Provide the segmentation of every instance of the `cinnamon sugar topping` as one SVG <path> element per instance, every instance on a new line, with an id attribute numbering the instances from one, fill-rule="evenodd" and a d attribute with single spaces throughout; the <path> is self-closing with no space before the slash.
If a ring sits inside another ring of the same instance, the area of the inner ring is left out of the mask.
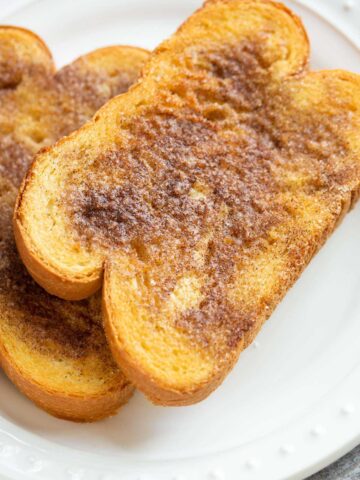
<path id="1" fill-rule="evenodd" d="M 79 182 L 73 180 L 63 196 L 71 215 L 71 223 L 80 237 L 85 243 L 136 251 L 140 259 L 147 262 L 151 274 L 155 279 L 154 294 L 167 295 L 185 272 L 192 271 L 204 278 L 203 299 L 199 307 L 186 312 L 177 319 L 177 326 L 203 345 L 221 344 L 223 348 L 236 347 L 243 335 L 253 324 L 256 312 L 249 311 L 246 305 L 234 307 L 227 299 L 226 290 L 233 277 L 235 265 L 240 263 L 243 255 L 255 250 L 266 241 L 272 228 L 287 221 L 291 212 L 281 200 L 281 194 L 289 189 L 288 174 L 292 172 L 303 179 L 301 189 L 305 195 L 323 195 L 340 190 L 348 174 L 338 161 L 347 154 L 347 146 L 340 132 L 349 120 L 347 114 L 325 114 L 315 109 L 300 109 L 292 97 L 292 88 L 296 88 L 296 78 L 280 83 L 273 80 L 260 41 L 245 41 L 237 46 L 226 46 L 212 52 L 197 52 L 198 64 L 183 62 L 190 66 L 178 83 L 158 93 L 157 107 L 144 106 L 138 115 L 127 121 L 127 144 L 103 153 L 86 172 L 79 172 Z M 206 239 L 201 265 L 195 254 Z"/>

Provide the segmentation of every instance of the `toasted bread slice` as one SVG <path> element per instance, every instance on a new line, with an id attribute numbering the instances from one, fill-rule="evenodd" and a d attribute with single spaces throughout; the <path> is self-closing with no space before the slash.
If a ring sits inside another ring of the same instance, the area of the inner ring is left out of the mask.
<path id="1" fill-rule="evenodd" d="M 135 385 L 157 404 L 186 405 L 201 400 L 218 386 L 295 280 L 358 196 L 360 181 L 360 77 L 343 71 L 308 72 L 308 39 L 300 20 L 281 4 L 263 0 L 214 0 L 207 3 L 152 55 L 141 81 L 126 94 L 109 102 L 96 114 L 93 122 L 38 156 L 19 194 L 15 222 L 18 248 L 30 272 L 48 291 L 65 298 L 78 298 L 91 293 L 102 283 L 106 330 L 115 358 Z"/>
<path id="2" fill-rule="evenodd" d="M 126 47 L 112 47 L 95 51 L 79 59 L 55 74 L 51 55 L 41 40 L 32 33 L 18 28 L 0 27 L 0 285 L 0 361 L 9 378 L 32 400 L 53 415 L 77 421 L 90 421 L 113 414 L 131 395 L 133 388 L 113 361 L 101 324 L 99 297 L 79 303 L 69 303 L 50 296 L 33 281 L 24 268 L 17 253 L 12 230 L 12 216 L 19 183 L 35 152 L 83 124 L 110 97 L 124 91 L 136 80 L 148 55 L 143 50 Z"/>

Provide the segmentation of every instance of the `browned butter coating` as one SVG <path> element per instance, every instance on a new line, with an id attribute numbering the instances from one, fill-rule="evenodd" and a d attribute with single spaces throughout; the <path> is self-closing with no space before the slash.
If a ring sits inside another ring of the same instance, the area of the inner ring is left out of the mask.
<path id="1" fill-rule="evenodd" d="M 289 78 L 286 82 L 275 82 L 270 79 L 269 61 L 262 51 L 262 38 L 255 38 L 233 46 L 225 45 L 210 52 L 197 53 L 198 71 L 192 63 L 178 84 L 160 94 L 158 107 L 145 107 L 137 117 L 131 119 L 127 127 L 128 143 L 98 157 L 85 174 L 79 171 L 81 182 L 74 181 L 63 196 L 71 215 L 71 223 L 84 243 L 134 250 L 149 266 L 149 277 L 153 282 L 155 295 L 166 296 L 184 272 L 193 271 L 207 279 L 203 288 L 204 297 L 198 308 L 187 311 L 176 320 L 176 324 L 204 346 L 215 347 L 217 353 L 236 346 L 244 334 L 254 323 L 257 313 L 246 305 L 234 307 L 225 293 L 233 277 L 236 265 L 240 265 L 245 256 L 271 241 L 270 230 L 287 222 L 294 212 L 290 205 L 281 200 L 281 193 L 290 190 L 289 175 L 292 171 L 303 178 L 301 192 L 309 198 L 326 198 L 331 190 L 333 201 L 341 187 L 355 172 L 340 166 L 339 160 L 349 153 L 342 133 L 351 122 L 351 113 L 325 114 L 316 109 L 300 109 L 291 97 L 291 86 L 298 80 Z M 199 266 L 193 253 L 206 238 L 204 264 Z M 290 261 L 296 262 L 301 252 L 292 247 L 289 237 Z M 175 101 L 181 103 L 181 108 L 172 108 Z M 329 103 L 333 93 L 329 90 Z"/>

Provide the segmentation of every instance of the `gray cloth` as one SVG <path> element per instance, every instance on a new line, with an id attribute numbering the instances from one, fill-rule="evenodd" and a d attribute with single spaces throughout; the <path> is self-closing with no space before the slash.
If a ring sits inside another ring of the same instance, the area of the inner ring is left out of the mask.
<path id="1" fill-rule="evenodd" d="M 360 480 L 360 445 L 333 464 L 318 473 L 308 477 L 308 480 Z"/>

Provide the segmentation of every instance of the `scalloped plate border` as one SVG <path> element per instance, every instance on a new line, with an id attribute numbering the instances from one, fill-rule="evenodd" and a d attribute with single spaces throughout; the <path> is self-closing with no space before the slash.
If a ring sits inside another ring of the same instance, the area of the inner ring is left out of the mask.
<path id="1" fill-rule="evenodd" d="M 85 453 L 80 455 L 64 447 L 57 447 L 50 457 L 48 450 L 30 444 L 30 439 L 19 439 L 26 436 L 23 430 L 4 419 L 0 431 L 0 473 L 14 480 L 21 480 L 25 478 L 36 480 L 116 480 L 240 480 L 268 480 L 275 478 L 279 480 L 291 479 L 300 480 L 326 466 L 336 460 L 360 443 L 360 363 L 330 392 L 313 405 L 312 410 L 302 417 L 300 422 L 298 417 L 286 426 L 238 449 L 234 448 L 212 456 L 204 456 L 168 462 L 145 461 L 137 462 L 135 472 L 132 460 L 122 461 L 121 469 L 110 461 L 105 467 L 101 461 L 101 457 Z M 360 10 L 355 11 L 360 4 L 360 0 L 292 0 L 320 16 L 338 30 L 360 50 Z M 0 19 L 12 14 L 27 5 L 31 4 L 35 0 L 21 0 L 2 10 Z M 308 459 L 304 467 L 304 453 Z M 271 436 L 271 447 L 269 447 L 269 436 Z M 91 457 L 91 468 L 87 462 Z M 336 443 L 332 440 L 336 434 Z"/>

